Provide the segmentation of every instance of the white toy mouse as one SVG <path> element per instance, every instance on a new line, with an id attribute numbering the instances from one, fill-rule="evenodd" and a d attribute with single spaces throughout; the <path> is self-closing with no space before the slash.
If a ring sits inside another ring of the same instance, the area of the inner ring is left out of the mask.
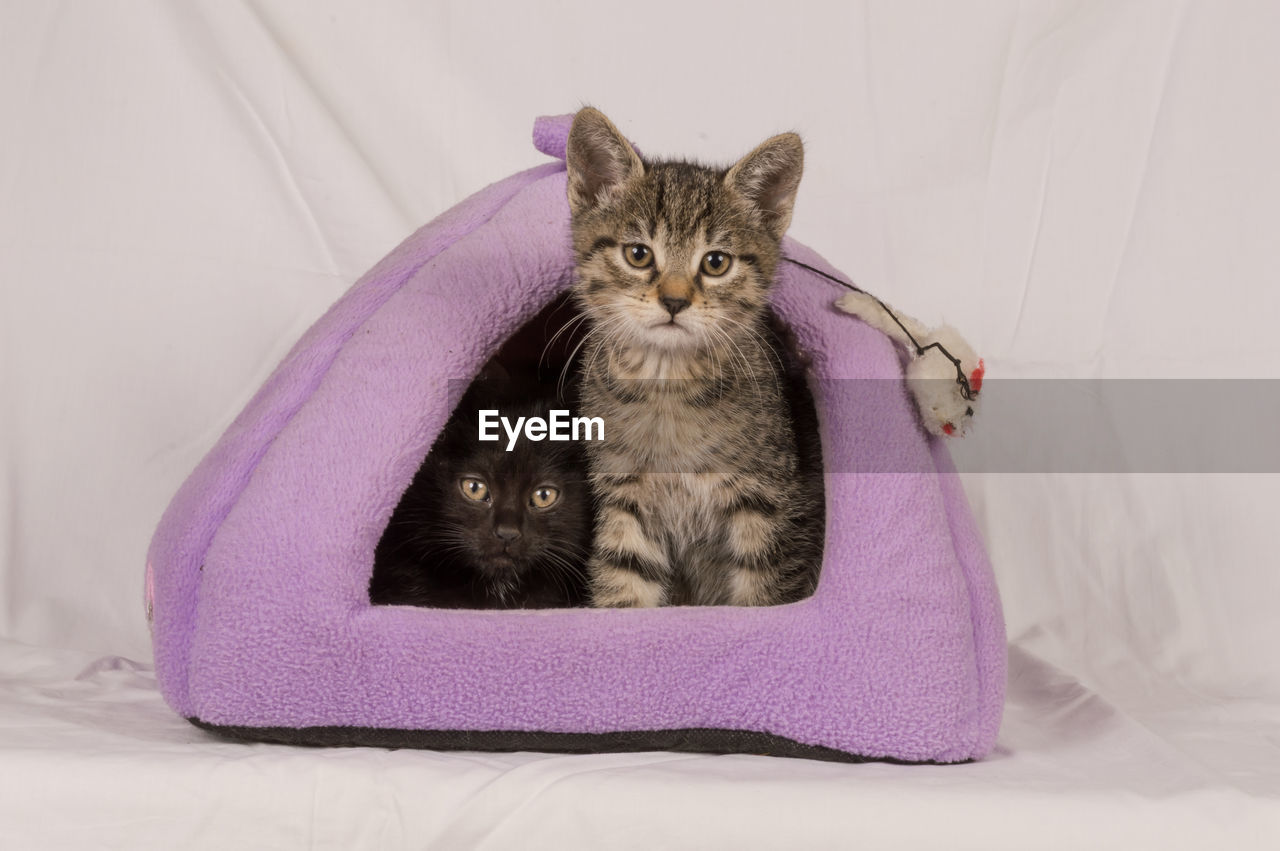
<path id="1" fill-rule="evenodd" d="M 841 310 L 857 317 L 886 335 L 907 350 L 912 357 L 906 371 L 906 381 L 914 397 L 925 429 L 936 435 L 959 436 L 966 434 L 976 412 L 985 369 L 984 363 L 956 330 L 946 324 L 930 330 L 913 318 L 890 309 L 888 305 L 868 293 L 855 291 L 843 296 L 834 303 Z"/>

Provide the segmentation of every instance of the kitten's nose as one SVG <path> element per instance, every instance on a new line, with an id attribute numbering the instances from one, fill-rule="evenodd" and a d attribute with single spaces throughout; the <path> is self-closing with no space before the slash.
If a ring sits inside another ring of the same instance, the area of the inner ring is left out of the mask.
<path id="1" fill-rule="evenodd" d="M 495 527 L 494 534 L 505 543 L 509 543 L 520 538 L 521 534 L 519 528 L 513 525 L 506 524 L 502 524 Z"/>
<path id="2" fill-rule="evenodd" d="M 668 296 L 660 296 L 660 301 L 673 318 L 684 309 L 690 306 L 690 301 L 687 299 Z"/>

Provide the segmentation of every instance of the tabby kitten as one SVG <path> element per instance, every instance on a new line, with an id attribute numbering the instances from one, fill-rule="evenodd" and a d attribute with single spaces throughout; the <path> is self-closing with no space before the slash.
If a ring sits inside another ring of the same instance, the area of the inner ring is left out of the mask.
<path id="1" fill-rule="evenodd" d="M 592 603 L 603 607 L 645 607 L 686 604 L 772 605 L 797 600 L 813 593 L 820 562 L 823 504 L 820 472 L 804 469 L 793 425 L 788 376 L 767 338 L 768 296 L 802 171 L 803 149 L 798 135 L 771 137 L 727 171 L 683 162 L 642 160 L 604 114 L 587 107 L 575 116 L 568 142 L 568 189 L 577 271 L 573 294 L 592 324 L 583 358 L 581 413 L 605 420 L 605 441 L 587 444 L 589 470 L 598 505 L 597 532 L 589 568 Z"/>
<path id="2" fill-rule="evenodd" d="M 581 606 L 587 603 L 585 564 L 592 536 L 593 509 L 582 450 L 579 443 L 519 440 L 512 451 L 506 451 L 507 440 L 479 442 L 477 410 L 496 409 L 508 417 L 548 416 L 549 409 L 566 407 L 551 397 L 512 392 L 512 382 L 476 381 L 468 390 L 394 511 L 376 551 L 370 587 L 370 602 L 446 608 L 539 608 Z"/>

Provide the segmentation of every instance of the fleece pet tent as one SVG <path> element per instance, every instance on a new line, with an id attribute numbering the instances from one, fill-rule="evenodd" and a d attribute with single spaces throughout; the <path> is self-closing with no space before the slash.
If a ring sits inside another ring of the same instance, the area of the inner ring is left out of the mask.
<path id="1" fill-rule="evenodd" d="M 1003 621 L 990 567 L 948 453 L 918 425 L 894 346 L 882 334 L 832 309 L 836 288 L 813 269 L 838 277 L 814 252 L 788 240 L 773 303 L 811 357 L 826 468 L 827 534 L 820 586 L 810 599 L 775 608 L 685 607 L 644 610 L 461 611 L 371 605 L 367 596 L 374 548 L 402 492 L 449 415 L 448 380 L 471 376 L 514 331 L 569 287 L 572 275 L 564 165 L 556 161 L 513 176 L 476 194 L 416 232 L 354 285 L 301 339 L 177 493 L 159 525 L 148 555 L 147 584 L 158 682 L 169 705 L 193 723 L 237 737 L 297 743 L 575 751 L 662 749 L 762 753 L 844 759 L 955 762 L 981 758 L 994 744 L 1003 702 L 1005 654 Z M 540 150 L 563 160 L 568 118 L 539 120 L 533 136 Z"/>

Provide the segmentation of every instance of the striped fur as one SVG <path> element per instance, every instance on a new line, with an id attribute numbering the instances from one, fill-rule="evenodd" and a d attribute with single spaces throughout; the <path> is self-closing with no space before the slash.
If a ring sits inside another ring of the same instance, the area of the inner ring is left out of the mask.
<path id="1" fill-rule="evenodd" d="M 589 570 L 594 605 L 614 607 L 692 604 L 771 605 L 811 595 L 816 582 L 823 527 L 821 477 L 802 469 L 782 362 L 767 329 L 768 296 L 802 168 L 803 148 L 794 133 L 771 138 L 728 171 L 682 162 L 642 161 L 604 115 L 587 107 L 576 116 L 568 146 L 569 191 L 577 265 L 575 299 L 591 321 L 582 359 L 582 413 L 605 419 L 605 440 L 587 445 L 599 524 Z M 715 267 L 714 253 L 729 266 Z"/>

